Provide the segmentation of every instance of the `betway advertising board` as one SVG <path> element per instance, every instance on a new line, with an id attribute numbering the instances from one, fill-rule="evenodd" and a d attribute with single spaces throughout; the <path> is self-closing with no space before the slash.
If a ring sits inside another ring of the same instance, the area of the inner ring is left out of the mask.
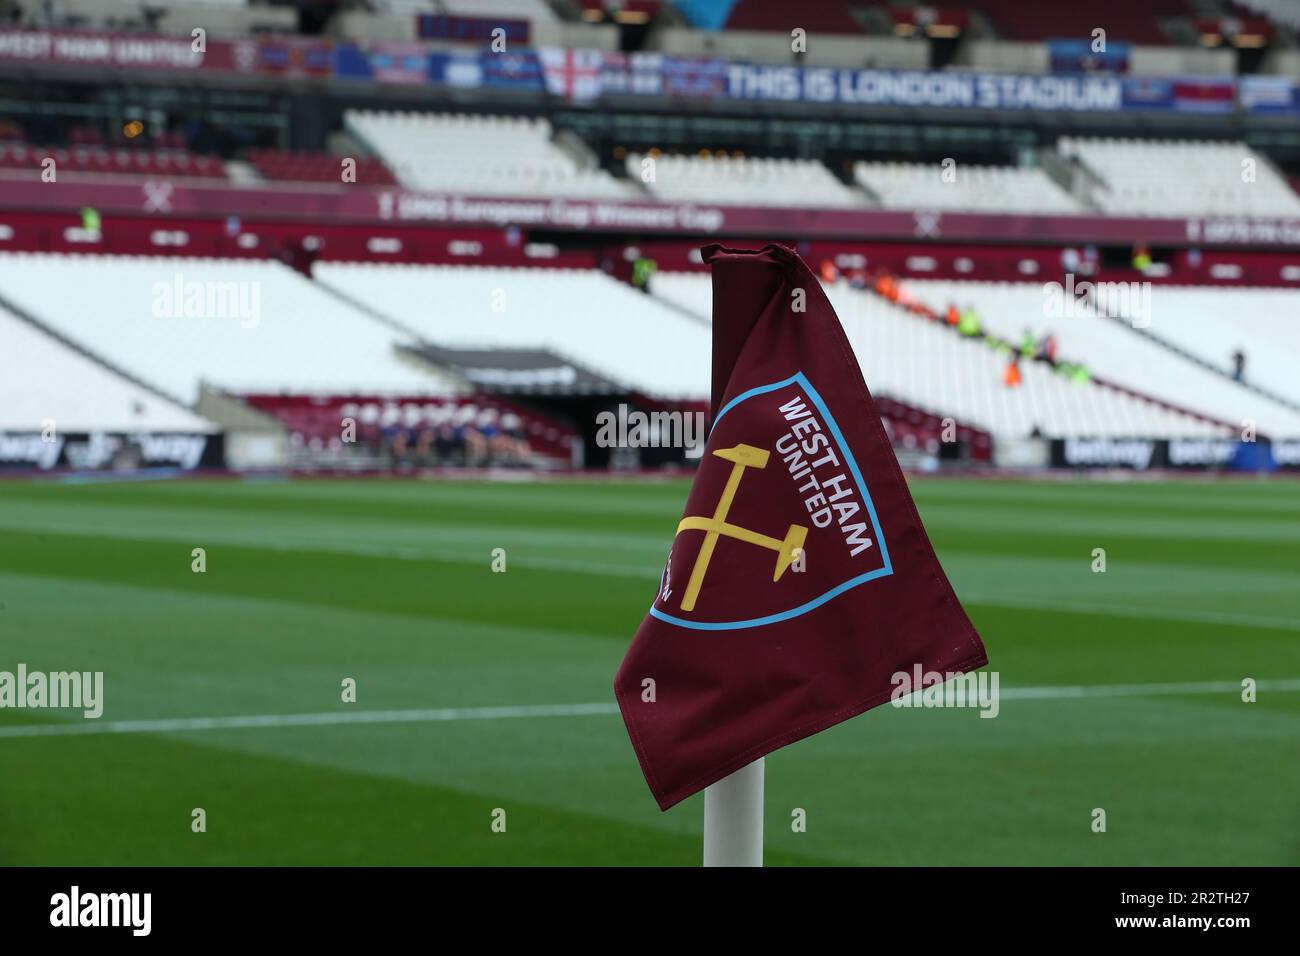
<path id="1" fill-rule="evenodd" d="M 1245 472 L 1300 470 L 1300 439 L 1247 442 L 1229 438 L 1163 439 L 1124 438 L 1066 438 L 1051 441 L 1050 464 L 1056 468 L 1091 469 L 1116 469 L 1140 472 L 1152 470 L 1215 470 Z"/>
<path id="2" fill-rule="evenodd" d="M 111 432 L 45 433 L 38 431 L 0 431 L 0 471 L 84 471 L 153 469 L 188 471 L 224 467 L 224 436 L 220 434 L 160 432 Z"/>

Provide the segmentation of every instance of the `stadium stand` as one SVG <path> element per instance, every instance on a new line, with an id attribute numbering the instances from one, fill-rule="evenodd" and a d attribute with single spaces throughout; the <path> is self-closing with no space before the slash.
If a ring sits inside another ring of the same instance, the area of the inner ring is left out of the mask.
<path id="1" fill-rule="evenodd" d="M 43 429 L 47 420 L 63 432 L 101 431 L 212 432 L 213 425 L 185 408 L 117 374 L 0 305 L 0 355 L 4 356 L 4 401 L 0 403 L 0 430 L 35 431 Z"/>
<path id="2" fill-rule="evenodd" d="M 253 149 L 246 152 L 246 159 L 264 179 L 276 181 L 340 183 L 343 157 L 322 153 L 293 152 L 268 149 Z M 384 163 L 374 157 L 353 157 L 356 163 L 356 183 L 364 185 L 396 185 L 396 180 Z"/>
<path id="3" fill-rule="evenodd" d="M 1296 316 L 1297 293 L 1287 289 L 1248 289 L 1159 285 L 1153 287 L 1151 335 L 1180 349 L 1224 375 L 1233 375 L 1232 354 L 1240 349 L 1245 357 L 1244 382 L 1271 391 L 1293 404 L 1300 405 L 1300 323 Z M 1098 298 L 1102 308 L 1106 305 L 1106 287 L 1101 285 Z"/>
<path id="4" fill-rule="evenodd" d="M 874 294 L 838 283 L 825 286 L 874 393 L 936 416 L 951 416 L 966 425 L 1003 437 L 1029 437 L 1035 430 L 1046 436 L 1101 437 L 1198 437 L 1225 434 L 1224 428 L 1131 395 L 1094 384 L 1071 382 L 1046 366 L 1027 362 L 1022 371 L 1024 380 L 1020 388 L 1006 389 L 1002 379 L 1006 359 L 985 343 L 963 339 L 943 325 L 924 320 Z M 707 319 L 711 312 L 711 279 L 706 273 L 657 273 L 652 282 L 653 292 Z"/>
<path id="5" fill-rule="evenodd" d="M 954 174 L 950 182 L 943 178 L 944 169 L 937 164 L 857 162 L 854 166 L 854 179 L 880 204 L 888 208 L 920 208 L 950 211 L 1010 211 L 1043 213 L 1080 211 L 1082 207 L 1041 169 L 958 164 L 951 168 Z"/>
<path id="6" fill-rule="evenodd" d="M 1064 137 L 1057 142 L 1058 152 L 1080 164 L 1102 182 L 1090 197 L 1102 209 L 1114 215 L 1300 215 L 1300 200 L 1266 158 L 1243 143 L 1170 140 L 1093 139 Z"/>
<path id="7" fill-rule="evenodd" d="M 862 204 L 863 198 L 841 182 L 822 164 L 813 160 L 750 158 L 724 158 L 664 155 L 654 159 L 654 180 L 645 184 L 652 194 L 662 200 L 778 206 L 848 206 Z M 629 153 L 626 161 L 628 176 L 634 179 L 641 178 L 644 156 Z"/>
<path id="8" fill-rule="evenodd" d="M 457 15 L 483 17 L 496 17 L 527 20 L 536 23 L 549 22 L 558 19 L 546 0 L 441 0 L 439 12 Z"/>
<path id="9" fill-rule="evenodd" d="M 662 271 L 658 271 L 649 279 L 649 290 L 654 296 L 672 304 L 673 306 L 705 323 L 711 323 L 712 307 L 712 289 L 710 281 L 701 281 L 704 273 Z"/>
<path id="10" fill-rule="evenodd" d="M 358 449 L 371 452 L 380 451 L 395 459 L 430 465 L 532 464 L 543 458 L 550 464 L 569 465 L 573 456 L 574 430 L 532 410 L 491 395 L 450 396 L 434 401 L 425 396 L 361 395 L 337 396 L 313 395 L 247 394 L 240 397 L 249 406 L 281 422 L 289 431 L 290 444 L 301 462 L 317 460 L 320 452 L 333 452 L 342 459 L 348 451 L 341 439 L 340 423 L 350 423 L 355 429 L 353 440 Z"/>
<path id="11" fill-rule="evenodd" d="M 300 275 L 275 261 L 29 254 L 0 254 L 0 286 L 6 298 L 55 332 L 85 348 L 87 352 L 184 402 L 194 403 L 204 382 L 230 392 L 451 394 L 455 387 L 449 379 L 403 359 L 394 347 L 401 333 L 342 302 Z M 181 297 L 166 292 L 181 284 Z"/>
<path id="12" fill-rule="evenodd" d="M 1300 411 L 1258 394 L 1136 332 L 1128 322 L 1102 315 L 1078 298 L 1067 303 L 1064 291 L 1054 291 L 1056 309 L 1049 309 L 1043 284 L 964 282 L 938 280 L 906 280 L 902 286 L 908 294 L 939 309 L 952 301 L 960 308 L 975 307 L 986 330 L 1017 343 L 1027 329 L 1036 336 L 1056 333 L 1062 358 L 1085 363 L 1100 379 L 1150 395 L 1170 404 L 1216 420 L 1237 423 L 1250 419 L 1264 435 L 1300 435 Z M 1179 321 L 1179 315 L 1165 307 L 1164 299 L 1152 298 L 1150 321 L 1154 330 Z"/>
<path id="13" fill-rule="evenodd" d="M 769 30 L 789 33 L 792 28 L 799 27 L 810 33 L 853 34 L 863 32 L 862 25 L 849 13 L 848 5 L 840 0 L 826 0 L 818 3 L 795 5 L 785 0 L 738 0 L 731 9 L 725 27 L 730 30 Z"/>
<path id="14" fill-rule="evenodd" d="M 424 339 L 445 347 L 484 347 L 543 348 L 602 373 L 636 391 L 662 399 L 699 398 L 708 394 L 711 344 L 707 329 L 633 288 L 597 271 L 391 265 L 317 262 L 314 275 L 322 282 L 404 324 Z"/>
<path id="15" fill-rule="evenodd" d="M 1283 24 L 1296 30 L 1300 30 L 1300 6 L 1292 0 L 1236 0 L 1234 6 L 1248 8 L 1278 24 Z"/>
<path id="16" fill-rule="evenodd" d="M 1184 0 L 1150 0 L 1137 4 L 1127 0 L 1096 0 L 1080 5 L 1026 3 L 1021 0 L 944 0 L 944 6 L 965 8 L 977 12 L 1006 39 L 1035 42 L 1064 37 L 1090 38 L 1093 29 L 1103 25 L 1108 39 L 1150 45 L 1167 45 L 1171 40 L 1161 28 L 1161 21 L 1177 18 L 1187 18 L 1191 12 Z"/>
<path id="17" fill-rule="evenodd" d="M 145 31 L 188 36 L 198 18 L 209 35 L 228 37 L 248 36 L 257 33 L 294 33 L 298 26 L 298 15 L 292 4 L 251 3 L 247 0 L 57 0 L 53 2 L 30 1 L 15 4 L 22 24 L 35 27 L 65 26 L 80 29 L 91 28 L 124 31 Z"/>
<path id="18" fill-rule="evenodd" d="M 344 125 L 383 159 L 406 187 L 431 191 L 454 191 L 480 195 L 626 197 L 640 194 L 632 184 L 617 180 L 604 170 L 582 167 L 575 158 L 551 140 L 551 126 L 547 120 L 487 115 L 347 111 Z"/>
<path id="19" fill-rule="evenodd" d="M 1044 364 L 1024 363 L 1022 386 L 1012 389 L 1003 385 L 1004 357 L 981 341 L 963 339 L 941 324 L 925 321 L 868 292 L 838 284 L 827 289 L 866 377 L 876 390 L 923 408 L 949 415 L 999 436 L 1028 437 L 1036 431 L 1046 436 L 1101 437 L 1187 437 L 1226 434 L 1225 429 L 1138 398 L 1094 384 L 1069 381 Z"/>
<path id="20" fill-rule="evenodd" d="M 76 146 L 72 148 L 50 148 L 12 143 L 0 145 L 0 169 L 29 170 L 39 172 L 45 159 L 53 159 L 59 173 L 163 177 L 226 178 L 225 164 L 217 157 L 197 155 L 182 150 L 110 149 L 97 146 Z"/>

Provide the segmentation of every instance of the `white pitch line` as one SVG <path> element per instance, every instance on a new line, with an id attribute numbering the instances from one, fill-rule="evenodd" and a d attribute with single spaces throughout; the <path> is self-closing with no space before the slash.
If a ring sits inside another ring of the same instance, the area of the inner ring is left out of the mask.
<path id="1" fill-rule="evenodd" d="M 1006 607 L 1030 610 L 1045 610 L 1106 616 L 1129 617 L 1195 623 L 1207 623 L 1270 629 L 1300 631 L 1300 620 L 1296 619 L 1211 611 L 1170 609 L 1106 603 L 1101 603 L 972 594 L 962 594 L 962 600 L 970 604 Z"/>
<path id="2" fill-rule="evenodd" d="M 109 721 L 87 720 L 83 722 L 0 727 L 0 737 L 32 737 L 89 734 L 169 733 L 212 730 L 319 726 L 353 724 L 420 723 L 466 720 L 482 720 L 539 717 L 606 715 L 619 712 L 615 703 L 588 703 L 564 705 L 511 706 L 406 710 L 348 711 L 290 714 Z"/>
<path id="3" fill-rule="evenodd" d="M 1000 689 L 999 698 L 1006 700 L 1052 700 L 1117 697 L 1135 697 L 1189 694 L 1239 694 L 1242 689 L 1241 682 L 1223 681 L 1219 682 L 1202 682 L 1074 686 L 1050 686 Z M 1257 681 L 1256 690 L 1278 692 L 1300 691 L 1300 679 Z"/>
<path id="4" fill-rule="evenodd" d="M 619 713 L 616 703 L 609 702 L 571 704 L 401 710 L 341 711 L 314 713 L 108 721 L 95 720 L 0 727 L 0 738 L 22 738 L 103 734 L 168 733 L 215 730 L 298 727 L 361 724 L 420 723 L 456 721 L 559 717 L 606 716 Z M 1195 694 L 1238 694 L 1242 688 L 1238 681 L 1000 688 L 1000 699 L 1029 701 Z M 1258 692 L 1300 692 L 1300 678 L 1258 681 Z"/>

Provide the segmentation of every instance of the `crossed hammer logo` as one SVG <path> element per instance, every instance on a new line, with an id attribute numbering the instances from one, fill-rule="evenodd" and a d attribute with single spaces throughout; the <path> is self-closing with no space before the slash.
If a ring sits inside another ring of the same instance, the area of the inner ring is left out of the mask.
<path id="1" fill-rule="evenodd" d="M 681 602 L 681 608 L 686 611 L 693 610 L 719 537 L 724 536 L 737 539 L 778 552 L 772 582 L 778 581 L 802 551 L 808 530 L 806 526 L 790 525 L 784 539 L 778 539 L 728 522 L 727 517 L 746 468 L 765 469 L 770 452 L 744 443 L 729 448 L 714 450 L 713 455 L 733 463 L 731 473 L 712 517 L 690 516 L 683 518 L 677 529 L 678 534 L 687 530 L 703 530 L 705 538 L 696 558 L 687 588 Z"/>

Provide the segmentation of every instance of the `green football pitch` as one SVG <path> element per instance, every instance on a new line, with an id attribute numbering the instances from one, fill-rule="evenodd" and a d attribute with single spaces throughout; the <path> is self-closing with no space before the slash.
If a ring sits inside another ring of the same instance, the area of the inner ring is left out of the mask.
<path id="1" fill-rule="evenodd" d="M 185 480 L 82 483 L 0 482 L 0 671 L 104 671 L 104 716 L 92 721 L 70 711 L 0 709 L 0 864 L 699 864 L 702 797 L 660 814 L 643 780 L 612 699 L 612 674 L 650 602 L 688 486 L 682 481 Z M 768 864 L 1286 864 L 1300 863 L 1300 484 L 1289 482 L 1040 482 L 927 479 L 912 482 L 923 520 L 1000 676 L 1001 711 L 876 709 L 767 759 Z M 356 703 L 341 701 L 344 678 L 356 680 Z M 1257 701 L 1242 702 L 1244 679 L 1258 681 Z M 206 573 L 192 571 L 193 548 L 206 550 Z M 205 810 L 206 832 L 192 832 L 194 809 Z M 1105 549 L 1106 573 L 1094 573 L 1094 549 Z M 496 548 L 505 549 L 506 572 L 491 570 Z M 1105 810 L 1105 833 L 1093 832 L 1094 809 Z M 505 810 L 505 832 L 493 832 L 494 811 Z M 807 815 L 805 833 L 791 827 L 796 809 Z"/>

